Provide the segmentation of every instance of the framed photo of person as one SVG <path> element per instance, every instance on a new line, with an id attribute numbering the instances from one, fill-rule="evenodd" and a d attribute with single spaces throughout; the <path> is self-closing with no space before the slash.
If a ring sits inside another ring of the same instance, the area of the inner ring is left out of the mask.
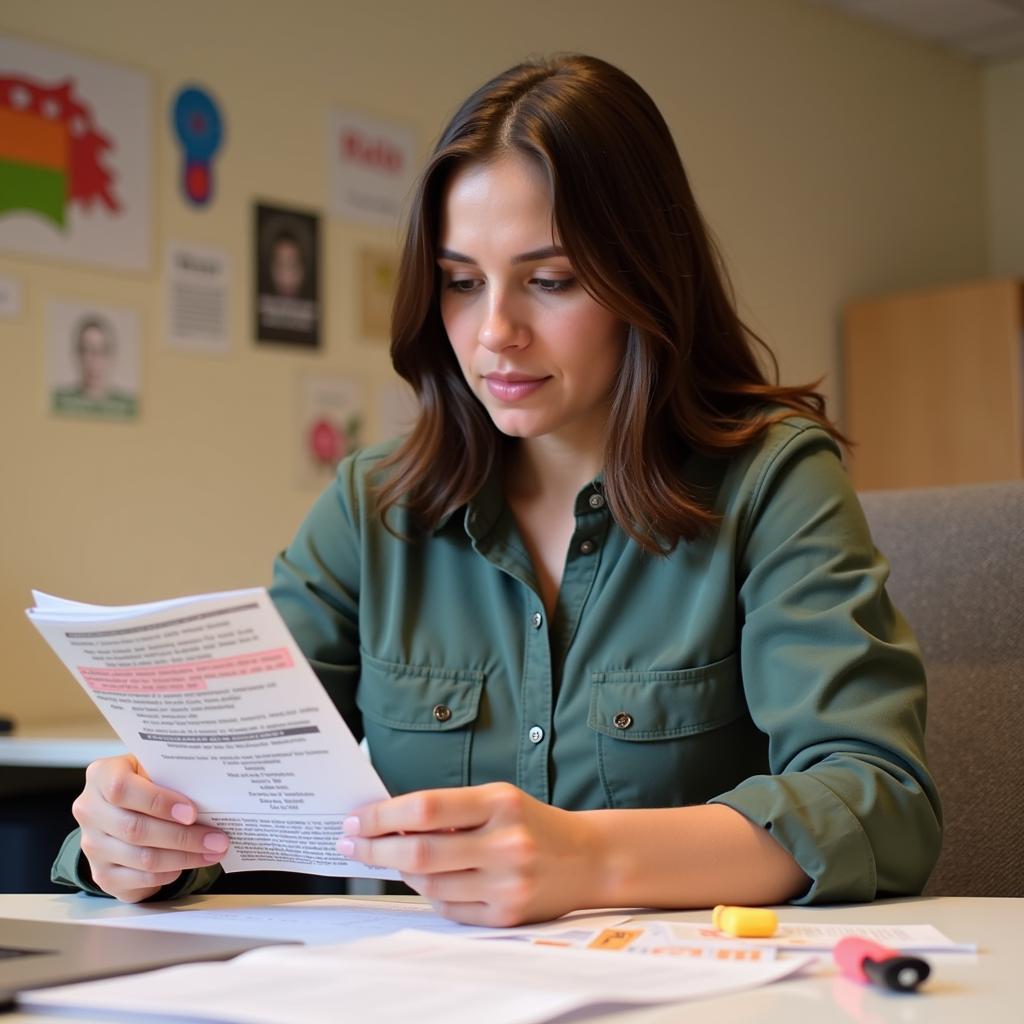
<path id="1" fill-rule="evenodd" d="M 137 418 L 139 405 L 140 355 L 138 314 L 133 310 L 94 306 L 70 301 L 52 300 L 49 307 L 49 406 L 54 415 L 113 420 L 131 420 Z"/>
<path id="2" fill-rule="evenodd" d="M 320 347 L 321 319 L 319 276 L 319 216 L 314 213 L 257 203 L 254 208 L 254 258 L 256 339 L 261 342 L 275 342 L 315 348 Z"/>

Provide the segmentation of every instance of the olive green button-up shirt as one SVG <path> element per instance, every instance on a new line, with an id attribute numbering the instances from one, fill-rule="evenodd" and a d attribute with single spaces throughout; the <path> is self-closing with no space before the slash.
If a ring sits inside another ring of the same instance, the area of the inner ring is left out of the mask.
<path id="1" fill-rule="evenodd" d="M 731 461 L 689 460 L 689 478 L 713 499 L 720 526 L 664 558 L 648 555 L 619 528 L 609 514 L 599 478 L 580 492 L 557 605 L 549 622 L 529 558 L 495 473 L 471 502 L 424 539 L 409 543 L 384 530 L 372 500 L 373 469 L 391 446 L 367 449 L 341 463 L 336 481 L 316 502 L 289 548 L 276 561 L 271 597 L 356 737 L 366 736 L 373 762 L 390 792 L 508 780 L 540 800 L 568 809 L 670 807 L 713 802 L 728 805 L 772 833 L 813 881 L 799 902 L 852 901 L 921 890 L 938 855 L 941 830 L 938 796 L 924 762 L 925 680 L 915 640 L 884 592 L 888 566 L 874 546 L 832 439 L 816 425 L 795 417 L 772 427 L 761 441 Z M 73 833 L 55 866 L 55 878 L 85 887 Z M 187 872 L 168 895 L 201 889 L 214 872 Z"/>

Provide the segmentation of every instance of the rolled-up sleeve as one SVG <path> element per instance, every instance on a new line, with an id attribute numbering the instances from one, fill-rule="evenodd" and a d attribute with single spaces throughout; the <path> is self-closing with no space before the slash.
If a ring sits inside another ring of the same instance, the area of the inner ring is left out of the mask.
<path id="1" fill-rule="evenodd" d="M 88 860 L 82 852 L 80 842 L 81 829 L 75 828 L 65 839 L 51 869 L 51 882 L 77 889 L 89 895 L 112 898 L 93 882 Z M 218 864 L 210 867 L 183 871 L 175 881 L 161 888 L 147 902 L 178 898 L 207 891 L 223 871 Z"/>
<path id="2" fill-rule="evenodd" d="M 924 762 L 925 676 L 916 641 L 884 591 L 889 565 L 873 545 L 864 516 L 830 437 L 816 427 L 795 430 L 760 466 L 740 533 L 739 592 L 743 686 L 753 721 L 768 736 L 770 774 L 752 777 L 711 801 L 728 805 L 770 832 L 812 880 L 798 903 L 865 901 L 881 895 L 920 893 L 937 858 L 941 839 L 941 813 L 937 790 Z"/>

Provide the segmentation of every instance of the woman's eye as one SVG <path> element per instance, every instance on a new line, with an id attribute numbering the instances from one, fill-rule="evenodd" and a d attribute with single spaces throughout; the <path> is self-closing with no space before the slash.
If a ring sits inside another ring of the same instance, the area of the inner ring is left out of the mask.
<path id="1" fill-rule="evenodd" d="M 454 292 L 463 294 L 472 292 L 476 287 L 477 282 L 472 279 L 454 279 L 448 281 L 446 285 L 447 289 Z"/>
<path id="2" fill-rule="evenodd" d="M 554 279 L 542 278 L 532 278 L 530 282 L 541 292 L 553 294 L 565 292 L 575 284 L 575 278 L 558 278 Z M 459 279 L 449 279 L 445 284 L 446 290 L 458 294 L 471 294 L 483 287 L 483 282 L 478 279 L 457 278 Z"/>
<path id="3" fill-rule="evenodd" d="M 559 293 L 568 290 L 575 282 L 573 278 L 546 279 L 540 278 L 534 278 L 534 283 L 538 285 L 541 291 L 553 293 Z"/>

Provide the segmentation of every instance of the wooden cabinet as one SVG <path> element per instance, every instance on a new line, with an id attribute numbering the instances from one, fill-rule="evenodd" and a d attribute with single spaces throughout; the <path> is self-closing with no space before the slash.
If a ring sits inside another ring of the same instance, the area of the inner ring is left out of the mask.
<path id="1" fill-rule="evenodd" d="M 947 485 L 1022 478 L 1024 474 L 1024 281 L 1003 279 L 920 290 L 854 302 L 845 311 L 843 349 L 845 431 L 857 444 L 850 459 L 850 471 L 857 490 Z"/>

